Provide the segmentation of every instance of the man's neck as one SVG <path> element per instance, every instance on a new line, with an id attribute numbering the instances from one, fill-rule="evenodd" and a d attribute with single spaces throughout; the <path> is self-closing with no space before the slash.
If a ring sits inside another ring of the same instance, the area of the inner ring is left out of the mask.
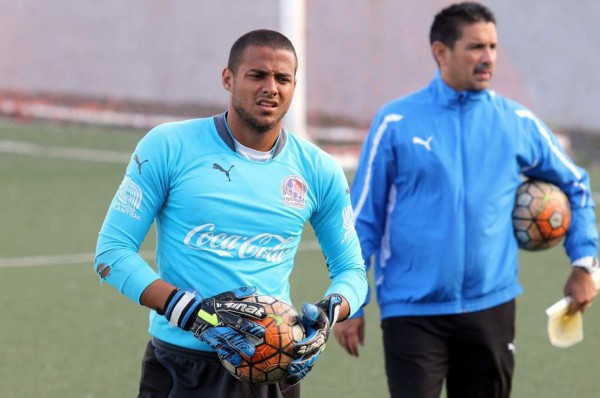
<path id="1" fill-rule="evenodd" d="M 267 131 L 259 131 L 243 122 L 229 113 L 228 111 L 225 121 L 230 133 L 238 142 L 247 147 L 257 151 L 266 152 L 270 151 L 274 146 L 279 136 L 281 129 L 281 123 L 278 123 L 272 128 Z"/>

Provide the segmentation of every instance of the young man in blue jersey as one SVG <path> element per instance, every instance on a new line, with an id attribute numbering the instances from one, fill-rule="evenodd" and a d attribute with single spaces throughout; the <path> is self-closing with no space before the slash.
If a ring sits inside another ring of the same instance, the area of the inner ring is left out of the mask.
<path id="1" fill-rule="evenodd" d="M 362 151 L 352 190 L 356 227 L 365 260 L 374 259 L 377 300 L 381 310 L 386 370 L 391 397 L 439 398 L 445 379 L 448 397 L 457 398 L 471 397 L 492 398 L 509 397 L 514 366 L 515 298 L 521 291 L 517 269 L 518 246 L 513 233 L 511 215 L 516 191 L 521 182 L 521 175 L 550 181 L 565 191 L 571 203 L 573 220 L 565 242 L 565 248 L 573 266 L 563 292 L 572 297 L 571 312 L 583 311 L 597 295 L 589 272 L 597 268 L 598 239 L 588 174 L 570 160 L 546 125 L 521 105 L 487 90 L 494 71 L 497 41 L 494 14 L 481 4 L 465 2 L 447 7 L 436 15 L 430 31 L 431 50 L 439 68 L 430 84 L 422 90 L 384 105 L 375 117 Z M 355 317 L 337 326 L 334 332 L 337 339 L 351 355 L 358 355 L 358 348 L 364 341 L 364 320 L 360 311 Z"/>
<path id="2" fill-rule="evenodd" d="M 324 347 L 332 326 L 357 310 L 364 301 L 367 290 L 366 272 L 355 230 L 348 186 L 343 172 L 334 159 L 310 143 L 285 131 L 280 124 L 291 102 L 296 82 L 297 57 L 293 46 L 285 36 L 272 30 L 256 30 L 241 36 L 231 48 L 227 67 L 222 71 L 222 85 L 229 93 L 229 107 L 225 113 L 211 117 L 160 125 L 148 133 L 137 146 L 99 234 L 95 266 L 100 278 L 132 300 L 151 309 L 149 331 L 152 337 L 144 354 L 139 397 L 220 397 L 235 398 L 300 397 L 299 382 L 311 369 Z M 288 376 L 278 384 L 257 386 L 242 382 L 229 375 L 218 358 L 235 365 L 245 356 L 251 356 L 265 330 L 231 305 L 251 294 L 271 295 L 290 303 L 289 278 L 304 225 L 308 221 L 312 224 L 325 256 L 331 282 L 321 302 L 303 305 L 302 314 L 307 337 L 293 348 L 298 355 L 288 369 Z M 153 221 L 157 230 L 156 271 L 139 256 L 138 250 Z"/>

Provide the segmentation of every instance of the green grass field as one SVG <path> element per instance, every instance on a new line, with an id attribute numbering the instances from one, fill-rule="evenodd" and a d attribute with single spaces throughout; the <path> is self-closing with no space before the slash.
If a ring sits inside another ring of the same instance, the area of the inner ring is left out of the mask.
<path id="1" fill-rule="evenodd" d="M 97 234 L 110 201 L 122 178 L 126 159 L 142 135 L 138 132 L 75 126 L 23 124 L 0 119 L 0 178 L 2 182 L 0 238 L 0 298 L 3 314 L 0 324 L 0 397 L 59 397 L 63 398 L 136 397 L 141 358 L 148 336 L 146 330 L 147 310 L 131 302 L 107 285 L 100 286 L 93 268 L 93 256 Z M 553 348 L 547 340 L 545 308 L 560 298 L 563 283 L 569 271 L 567 259 L 561 247 L 546 252 L 522 254 L 521 280 L 526 292 L 518 299 L 516 369 L 513 397 L 542 398 L 554 397 L 587 398 L 600 394 L 600 363 L 596 360 L 600 352 L 595 336 L 600 336 L 600 308 L 592 307 L 585 315 L 585 340 L 570 349 Z M 371 304 L 367 312 L 367 340 L 359 359 L 348 357 L 333 339 L 302 387 L 304 397 L 338 397 L 375 398 L 387 396 L 377 307 Z M 292 282 L 292 295 L 297 307 L 302 301 L 317 301 L 325 290 L 327 278 L 320 252 L 306 246 L 300 251 Z M 600 173 L 594 170 L 592 178 L 594 192 L 600 191 Z M 153 250 L 153 237 L 149 237 L 142 250 Z M 306 230 L 305 241 L 314 240 L 312 231 Z"/>

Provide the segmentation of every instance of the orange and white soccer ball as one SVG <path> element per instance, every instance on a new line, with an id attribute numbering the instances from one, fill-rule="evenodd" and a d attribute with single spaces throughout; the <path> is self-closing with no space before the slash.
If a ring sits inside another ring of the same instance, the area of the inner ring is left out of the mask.
<path id="1" fill-rule="evenodd" d="M 538 180 L 527 180 L 521 184 L 517 191 L 514 209 L 512 215 L 514 231 L 519 247 L 525 250 L 534 251 L 547 249 L 561 242 L 569 229 L 571 221 L 571 208 L 567 197 L 561 189 L 550 183 Z"/>
<path id="2" fill-rule="evenodd" d="M 298 314 L 294 308 L 281 300 L 270 296 L 261 295 L 247 297 L 242 301 L 249 301 L 262 304 L 266 308 L 267 316 L 261 320 L 251 319 L 251 321 L 261 325 L 265 328 L 264 340 L 256 345 L 256 350 L 253 356 L 249 358 L 242 356 L 242 364 L 235 366 L 226 361 L 221 361 L 225 368 L 234 376 L 242 381 L 257 384 L 269 384 L 276 383 L 286 375 L 288 366 L 294 358 L 292 348 L 296 343 L 305 338 L 305 332 Z"/>

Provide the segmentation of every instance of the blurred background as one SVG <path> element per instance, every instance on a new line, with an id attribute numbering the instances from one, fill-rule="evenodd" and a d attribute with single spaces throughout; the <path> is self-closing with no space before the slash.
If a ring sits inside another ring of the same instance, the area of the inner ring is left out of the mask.
<path id="1" fill-rule="evenodd" d="M 228 97 L 220 82 L 231 44 L 244 32 L 262 27 L 281 31 L 293 40 L 300 57 L 299 84 L 286 124 L 294 133 L 305 136 L 334 155 L 345 168 L 350 182 L 363 138 L 377 109 L 385 102 L 424 87 L 433 76 L 436 66 L 430 53 L 428 33 L 434 14 L 452 1 L 430 0 L 77 0 L 0 0 L 0 207 L 0 301 L 4 311 L 0 326 L 0 397 L 135 397 L 142 353 L 147 339 L 147 312 L 106 286 L 99 287 L 92 265 L 97 233 L 135 145 L 145 132 L 161 122 L 213 115 L 226 109 Z M 600 199 L 600 119 L 595 117 L 600 99 L 600 75 L 594 70 L 599 61 L 600 2 L 591 0 L 566 1 L 496 0 L 482 2 L 496 12 L 500 54 L 492 89 L 529 107 L 555 131 L 573 158 L 590 171 L 596 204 Z M 584 341 L 571 349 L 552 348 L 547 341 L 544 309 L 560 298 L 569 267 L 562 247 L 539 253 L 521 253 L 521 277 L 526 292 L 518 300 L 516 397 L 556 397 L 587 398 L 600 394 L 597 335 L 600 331 L 600 315 L 595 307 L 586 312 Z M 371 304 L 367 312 L 367 343 L 358 360 L 349 357 L 333 342 L 303 385 L 305 396 L 386 397 L 386 391 L 377 307 Z M 304 301 L 318 301 L 327 283 L 325 268 L 309 226 L 293 273 L 292 297 L 297 307 Z M 151 233 L 142 247 L 144 256 L 153 264 L 154 237 Z"/>
<path id="2" fill-rule="evenodd" d="M 207 116 L 226 109 L 227 96 L 220 83 L 220 74 L 227 61 L 229 48 L 235 39 L 249 30 L 263 28 L 280 30 L 292 39 L 300 53 L 300 86 L 290 118 L 295 133 L 309 136 L 338 154 L 346 149 L 355 151 L 377 109 L 385 102 L 421 88 L 433 77 L 435 65 L 429 49 L 428 34 L 434 14 L 451 1 L 437 0 L 230 0 L 226 2 L 203 0 L 131 0 L 126 2 L 115 0 L 55 0 L 49 3 L 32 0 L 0 0 L 0 92 L 0 113 L 23 118 L 39 117 L 128 126 L 147 129 L 161 121 L 189 117 Z M 499 38 L 498 68 L 492 86 L 497 92 L 523 103 L 559 133 L 598 134 L 600 123 L 594 112 L 600 101 L 600 74 L 594 72 L 600 56 L 596 40 L 599 35 L 600 1 L 585 0 L 569 3 L 558 0 L 539 1 L 533 0 L 491 0 L 485 2 L 497 15 Z"/>

